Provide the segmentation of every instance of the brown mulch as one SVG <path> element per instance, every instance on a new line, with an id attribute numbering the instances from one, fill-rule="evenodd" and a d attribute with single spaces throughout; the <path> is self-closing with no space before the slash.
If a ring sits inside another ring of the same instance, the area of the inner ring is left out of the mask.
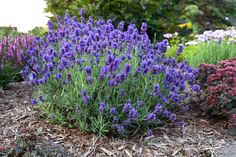
<path id="1" fill-rule="evenodd" d="M 0 146 L 10 145 L 11 142 L 20 137 L 20 132 L 25 129 L 33 130 L 38 133 L 38 138 L 44 139 L 46 141 L 51 141 L 55 144 L 63 146 L 70 154 L 70 156 L 81 156 L 85 157 L 90 156 L 95 156 L 99 157 L 104 156 L 123 156 L 127 157 L 138 156 L 148 157 L 159 156 L 166 156 L 185 157 L 194 156 L 205 157 L 216 156 L 216 153 L 219 148 L 236 140 L 235 137 L 228 136 L 227 133 L 224 122 L 217 122 L 200 115 L 199 112 L 189 112 L 189 114 L 184 114 L 183 118 L 185 118 L 187 123 L 186 127 L 180 128 L 170 124 L 155 130 L 154 136 L 146 138 L 144 137 L 136 137 L 135 139 L 125 140 L 102 137 L 99 138 L 95 135 L 82 132 L 78 129 L 71 129 L 54 124 L 41 117 L 40 113 L 31 105 L 31 99 L 32 89 L 25 81 L 20 83 L 11 83 L 8 89 L 0 91 Z"/>

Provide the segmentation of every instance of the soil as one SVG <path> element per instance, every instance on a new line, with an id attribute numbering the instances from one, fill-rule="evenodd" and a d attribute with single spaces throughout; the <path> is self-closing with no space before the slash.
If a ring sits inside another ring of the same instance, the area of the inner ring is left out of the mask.
<path id="1" fill-rule="evenodd" d="M 90 156 L 123 156 L 128 157 L 135 156 L 152 157 L 156 156 L 165 157 L 173 156 L 178 157 L 188 157 L 192 156 L 201 157 L 210 157 L 217 156 L 221 157 L 225 156 L 230 157 L 236 157 L 236 137 L 229 136 L 227 133 L 226 124 L 224 120 L 213 120 L 206 116 L 202 116 L 200 112 L 193 109 L 187 114 L 183 114 L 182 116 L 188 124 L 184 127 L 180 128 L 172 124 L 167 124 L 154 130 L 154 135 L 150 137 L 138 136 L 132 139 L 126 140 L 103 137 L 98 137 L 92 134 L 82 132 L 78 129 L 71 129 L 55 124 L 44 118 L 36 108 L 37 107 L 31 105 L 31 99 L 33 88 L 26 82 L 19 82 L 17 83 L 11 83 L 6 90 L 0 90 L 0 147 L 10 145 L 14 141 L 22 136 L 24 132 L 28 130 L 32 133 L 37 133 L 37 138 L 41 140 L 46 141 L 58 146 L 63 147 L 68 154 L 68 156 L 81 156 L 85 157 Z"/>

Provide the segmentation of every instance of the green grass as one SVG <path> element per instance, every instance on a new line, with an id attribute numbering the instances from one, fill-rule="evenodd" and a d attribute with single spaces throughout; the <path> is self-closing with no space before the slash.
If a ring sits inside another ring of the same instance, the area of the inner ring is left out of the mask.
<path id="1" fill-rule="evenodd" d="M 188 62 L 190 66 L 197 67 L 201 64 L 205 63 L 208 64 L 216 64 L 220 61 L 234 57 L 236 57 L 236 45 L 234 44 L 229 44 L 226 42 L 219 43 L 212 41 L 208 43 L 204 43 L 197 45 L 196 51 L 191 55 L 189 57 L 185 57 Z"/>
<path id="2" fill-rule="evenodd" d="M 227 41 L 221 42 L 223 43 L 218 43 L 214 41 L 212 41 L 208 43 L 200 43 L 197 45 L 192 45 L 186 46 L 180 56 L 177 56 L 176 53 L 178 46 L 173 46 L 168 49 L 166 55 L 167 59 L 169 57 L 173 57 L 177 58 L 178 62 L 185 60 L 189 63 L 189 65 L 193 67 L 197 67 L 201 64 L 205 64 L 203 63 L 210 64 L 216 64 L 220 61 L 235 57 L 236 57 L 236 44 L 228 44 Z"/>

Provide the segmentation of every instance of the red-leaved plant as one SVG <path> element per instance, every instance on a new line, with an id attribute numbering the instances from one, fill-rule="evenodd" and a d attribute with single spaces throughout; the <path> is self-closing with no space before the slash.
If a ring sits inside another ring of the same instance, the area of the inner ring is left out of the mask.
<path id="1" fill-rule="evenodd" d="M 199 68 L 199 78 L 201 79 L 200 83 L 202 87 L 203 90 L 204 100 L 207 105 L 208 110 L 211 111 L 212 114 L 226 116 L 229 120 L 229 127 L 231 128 L 236 127 L 236 58 L 233 58 L 219 62 L 217 65 L 207 64 L 202 64 Z"/>

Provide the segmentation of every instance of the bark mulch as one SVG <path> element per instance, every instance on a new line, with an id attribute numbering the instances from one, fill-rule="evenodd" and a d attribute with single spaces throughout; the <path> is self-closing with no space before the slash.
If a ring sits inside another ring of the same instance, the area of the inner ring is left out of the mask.
<path id="1" fill-rule="evenodd" d="M 104 137 L 98 137 L 92 134 L 82 132 L 78 129 L 71 129 L 58 125 L 52 123 L 41 116 L 38 110 L 34 108 L 31 104 L 32 87 L 26 82 L 11 83 L 8 88 L 8 89 L 0 91 L 0 146 L 6 146 L 11 144 L 15 140 L 21 138 L 26 130 L 37 134 L 37 140 L 42 146 L 42 141 L 45 141 L 51 145 L 64 148 L 68 155 L 66 156 L 81 156 L 85 157 L 90 156 L 95 156 L 99 157 L 106 156 L 115 156 L 134 157 L 138 156 L 149 157 L 162 156 L 173 157 L 188 157 L 190 156 L 205 157 L 217 156 L 219 150 L 224 150 L 224 146 L 229 145 L 236 141 L 236 138 L 227 135 L 226 124 L 224 121 L 216 121 L 203 116 L 198 112 L 189 111 L 189 114 L 183 114 L 183 118 L 186 119 L 187 125 L 183 129 L 170 124 L 164 126 L 156 129 L 154 132 L 154 136 L 149 137 L 137 136 L 136 138 L 128 140 L 116 139 Z"/>

